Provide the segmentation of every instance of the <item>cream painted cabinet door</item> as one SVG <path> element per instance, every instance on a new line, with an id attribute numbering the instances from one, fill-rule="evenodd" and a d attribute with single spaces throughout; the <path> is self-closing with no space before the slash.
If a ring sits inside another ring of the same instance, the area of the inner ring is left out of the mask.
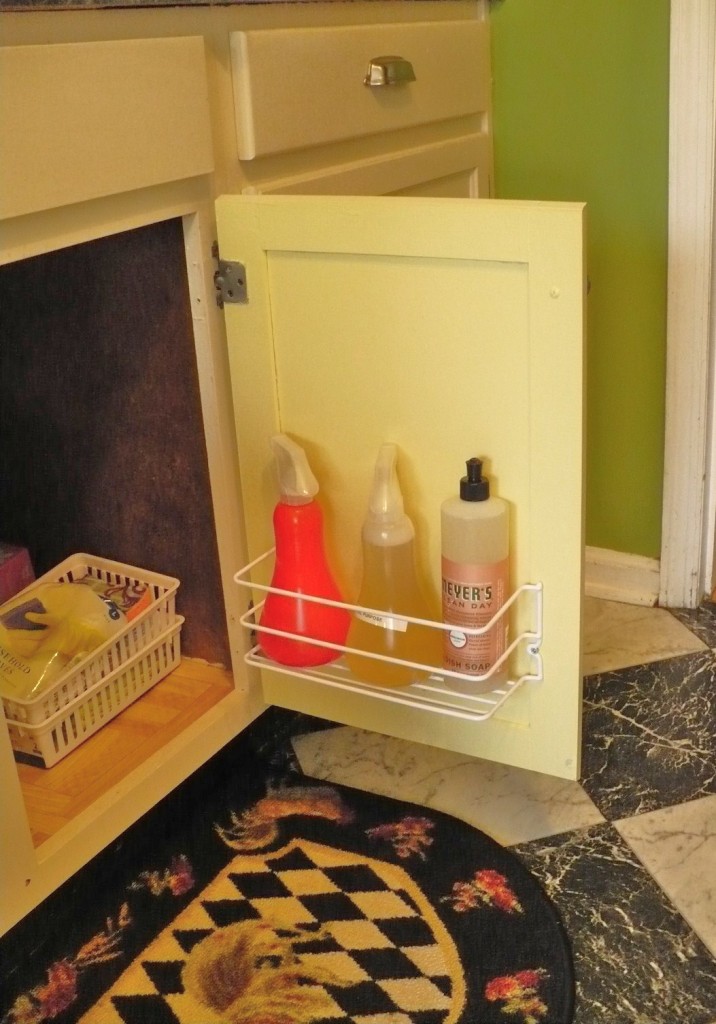
<path id="1" fill-rule="evenodd" d="M 304 446 L 321 485 L 328 549 L 348 600 L 355 600 L 361 570 L 360 532 L 378 446 L 388 439 L 399 446 L 398 470 L 408 512 L 417 526 L 420 566 L 437 603 L 440 579 L 439 503 L 456 492 L 467 457 L 483 456 L 495 492 L 510 502 L 513 585 L 541 584 L 542 641 L 539 659 L 530 648 L 515 653 L 516 662 L 541 663 L 541 679 L 523 683 L 486 718 L 465 711 L 464 695 L 450 686 L 436 703 L 416 687 L 388 692 L 350 683 L 287 675 L 268 667 L 260 669 L 266 701 L 340 722 L 566 778 L 577 778 L 580 752 L 583 523 L 583 312 L 585 281 L 583 262 L 583 207 L 579 204 L 389 197 L 264 196 L 222 196 L 217 202 L 220 259 L 243 264 L 247 301 L 224 305 L 249 553 L 255 559 L 273 545 L 271 516 L 278 494 L 269 438 L 286 431 Z M 538 599 L 531 590 L 515 601 L 512 631 L 534 630 Z"/>

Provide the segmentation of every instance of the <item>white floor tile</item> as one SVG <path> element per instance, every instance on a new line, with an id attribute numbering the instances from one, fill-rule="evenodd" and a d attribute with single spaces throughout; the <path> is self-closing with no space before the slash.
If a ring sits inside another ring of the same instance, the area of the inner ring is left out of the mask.
<path id="1" fill-rule="evenodd" d="M 303 772 L 311 776 L 416 803 L 459 817 L 485 832 L 505 846 L 600 823 L 603 817 L 579 784 L 520 769 L 512 768 L 348 727 L 341 727 L 294 738 L 293 744 Z"/>
<path id="2" fill-rule="evenodd" d="M 700 799 L 655 811 L 615 823 L 619 831 L 683 916 L 687 920 L 709 949 L 716 957 L 716 808 L 716 795 L 711 795 Z"/>
<path id="3" fill-rule="evenodd" d="M 707 649 L 706 645 L 665 609 L 638 606 L 587 597 L 584 604 L 584 646 L 583 671 L 587 675 L 638 665 Z"/>

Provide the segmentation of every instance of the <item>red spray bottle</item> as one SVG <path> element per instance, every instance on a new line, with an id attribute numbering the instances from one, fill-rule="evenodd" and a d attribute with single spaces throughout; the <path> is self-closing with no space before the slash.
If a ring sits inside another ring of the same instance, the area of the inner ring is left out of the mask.
<path id="1" fill-rule="evenodd" d="M 324 543 L 322 510 L 315 498 L 319 488 L 302 448 L 285 434 L 273 436 L 271 443 L 277 462 L 281 498 L 274 510 L 273 521 L 276 545 L 275 565 L 270 587 L 290 591 L 296 595 L 307 595 L 339 601 L 343 599 L 327 560 Z M 268 593 L 258 625 L 305 637 L 344 646 L 351 619 L 350 613 L 344 609 L 277 593 Z M 337 659 L 343 652 L 302 641 L 260 632 L 260 645 L 266 655 L 278 663 L 298 667 L 317 666 Z"/>

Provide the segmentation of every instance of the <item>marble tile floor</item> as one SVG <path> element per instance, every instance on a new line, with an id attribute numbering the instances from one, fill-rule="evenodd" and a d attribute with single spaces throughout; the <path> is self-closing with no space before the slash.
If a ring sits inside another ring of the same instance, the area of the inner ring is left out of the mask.
<path id="1" fill-rule="evenodd" d="M 576 1024 L 716 1024 L 716 606 L 706 605 L 696 611 L 669 611 L 586 599 L 585 642 L 584 751 L 581 781 L 572 783 L 346 727 L 311 729 L 294 733 L 291 744 L 301 770 L 309 775 L 412 801 L 465 819 L 516 851 L 545 886 L 562 915 L 572 943 L 577 977 Z"/>

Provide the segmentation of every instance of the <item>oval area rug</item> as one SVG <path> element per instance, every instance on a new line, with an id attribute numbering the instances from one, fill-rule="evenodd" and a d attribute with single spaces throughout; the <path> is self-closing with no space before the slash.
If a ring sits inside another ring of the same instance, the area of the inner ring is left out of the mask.
<path id="1" fill-rule="evenodd" d="M 95 906 L 101 926 L 64 938 L 63 953 L 43 969 L 33 963 L 39 981 L 15 997 L 2 1018 L 3 1024 L 70 1024 L 317 1024 L 569 1024 L 573 1017 L 574 977 L 569 944 L 551 901 L 516 856 L 475 828 L 445 813 L 296 775 L 277 782 L 269 776 L 219 796 L 197 814 L 183 833 L 164 816 L 134 862 L 148 865 L 114 886 L 100 885 Z"/>

